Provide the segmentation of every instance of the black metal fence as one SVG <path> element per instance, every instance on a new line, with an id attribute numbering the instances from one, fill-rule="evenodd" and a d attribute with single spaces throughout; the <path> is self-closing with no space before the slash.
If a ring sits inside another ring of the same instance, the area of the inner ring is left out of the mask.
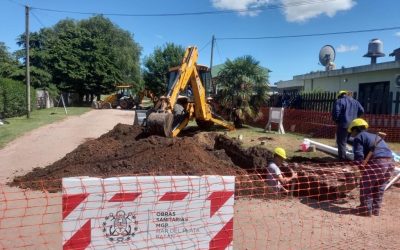
<path id="1" fill-rule="evenodd" d="M 297 92 L 289 92 L 287 93 L 281 93 L 272 95 L 267 103 L 267 107 L 281 107 L 324 112 L 331 112 L 334 103 L 337 97 L 337 92 L 302 93 Z M 359 100 L 363 106 L 367 114 L 392 114 L 396 115 L 400 113 L 400 92 L 398 91 L 396 92 L 389 92 L 388 98 L 385 100 L 377 100 L 373 98 L 364 98 L 363 100 Z M 355 91 L 353 94 L 353 98 L 357 99 L 357 94 Z"/>

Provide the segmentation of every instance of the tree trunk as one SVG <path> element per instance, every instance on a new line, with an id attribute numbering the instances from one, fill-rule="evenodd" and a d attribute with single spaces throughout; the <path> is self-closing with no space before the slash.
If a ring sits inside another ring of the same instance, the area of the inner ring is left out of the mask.
<path id="1" fill-rule="evenodd" d="M 78 93 L 78 99 L 79 97 L 78 104 L 82 104 L 83 102 L 84 94 L 82 93 Z"/>

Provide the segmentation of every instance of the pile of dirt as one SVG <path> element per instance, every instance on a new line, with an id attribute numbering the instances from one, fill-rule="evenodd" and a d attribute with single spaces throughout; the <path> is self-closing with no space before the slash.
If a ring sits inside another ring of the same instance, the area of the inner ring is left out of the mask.
<path id="1" fill-rule="evenodd" d="M 87 141 L 60 160 L 44 168 L 37 168 L 23 176 L 16 177 L 11 184 L 23 188 L 28 188 L 53 192 L 61 190 L 61 178 L 65 177 L 82 176 L 111 177 L 115 176 L 156 175 L 233 175 L 237 177 L 236 187 L 238 196 L 265 197 L 266 193 L 265 179 L 266 175 L 266 166 L 273 156 L 272 152 L 261 146 L 257 146 L 244 149 L 241 145 L 241 141 L 213 132 L 199 132 L 189 130 L 184 136 L 176 138 L 168 138 L 157 136 L 149 136 L 145 134 L 140 126 L 118 124 L 109 132 L 96 139 Z M 294 195 L 312 197 L 320 199 L 333 199 L 341 196 L 355 187 L 355 176 L 353 172 L 344 172 L 342 166 L 336 164 L 332 166 L 326 165 L 301 165 L 289 164 L 299 175 L 295 190 Z M 285 175 L 291 175 L 290 171 L 283 171 Z"/>
<path id="2" fill-rule="evenodd" d="M 112 177 L 110 176 L 159 175 L 243 175 L 244 171 L 232 163 L 222 150 L 213 150 L 215 133 L 199 133 L 192 137 L 168 138 L 156 136 L 147 136 L 139 126 L 134 126 L 118 124 L 109 132 L 94 140 L 87 141 L 79 146 L 73 151 L 57 162 L 44 168 L 37 168 L 23 176 L 16 177 L 12 184 L 23 188 L 44 189 L 51 191 L 59 191 L 61 187 L 60 179 L 64 177 L 81 176 Z"/>
<path id="3" fill-rule="evenodd" d="M 241 146 L 241 142 L 239 140 L 230 138 L 222 135 L 218 135 L 215 140 L 215 149 L 224 149 L 227 155 L 231 158 L 234 163 L 244 169 L 249 170 L 264 168 L 267 164 L 273 157 L 273 153 L 265 148 L 260 146 L 256 146 L 245 149 Z"/>

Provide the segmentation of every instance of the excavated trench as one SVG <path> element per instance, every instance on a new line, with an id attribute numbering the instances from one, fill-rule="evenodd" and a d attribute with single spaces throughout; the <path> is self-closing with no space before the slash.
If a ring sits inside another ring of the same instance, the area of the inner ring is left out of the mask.
<path id="1" fill-rule="evenodd" d="M 239 140 L 230 138 L 214 132 L 200 132 L 190 129 L 183 132 L 181 137 L 175 138 L 166 138 L 158 136 L 149 136 L 144 133 L 141 127 L 128 125 L 118 124 L 109 132 L 96 139 L 85 142 L 57 162 L 44 168 L 37 168 L 23 176 L 16 177 L 9 185 L 38 190 L 46 190 L 50 192 L 56 192 L 61 190 L 61 178 L 76 176 L 93 176 L 100 177 L 150 175 L 236 175 L 236 187 L 238 196 L 255 197 L 265 197 L 265 167 L 273 154 L 265 148 L 257 146 L 246 149 L 242 148 Z M 305 161 L 299 158 L 291 160 L 289 164 L 298 174 L 298 182 L 292 187 L 294 196 L 306 196 L 322 200 L 339 198 L 355 188 L 356 175 L 351 166 L 347 166 L 337 163 L 324 163 L 318 164 L 312 163 L 294 164 L 293 160 L 300 163 Z M 292 175 L 289 171 L 284 170 L 284 175 Z"/>

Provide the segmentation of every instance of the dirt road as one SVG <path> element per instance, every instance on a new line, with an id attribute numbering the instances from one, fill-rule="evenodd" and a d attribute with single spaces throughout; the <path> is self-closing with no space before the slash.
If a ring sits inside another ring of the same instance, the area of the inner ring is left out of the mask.
<path id="1" fill-rule="evenodd" d="M 321 202 L 298 198 L 279 200 L 252 199 L 252 185 L 248 189 L 249 195 L 238 197 L 235 203 L 234 227 L 233 238 L 234 249 L 393 249 L 397 249 L 400 242 L 398 216 L 400 212 L 400 193 L 398 188 L 392 188 L 386 194 L 381 216 L 369 218 L 356 216 L 347 212 L 349 208 L 354 207 L 359 203 L 355 197 L 359 189 L 355 189 L 351 199 L 347 199 L 345 203 Z M 13 176 L 18 169 L 18 176 L 36 167 L 43 167 L 61 158 L 85 140 L 97 137 L 111 129 L 119 122 L 129 124 L 133 122 L 133 112 L 114 110 L 96 110 L 78 117 L 72 117 L 61 122 L 38 129 L 14 141 L 0 151 L 0 249 L 61 249 L 63 240 L 61 224 L 62 218 L 62 202 L 61 193 L 52 193 L 24 190 L 6 185 L 7 177 Z"/>
<path id="2" fill-rule="evenodd" d="M 84 141 L 89 139 L 96 138 L 112 129 L 117 123 L 132 124 L 134 112 L 130 111 L 109 109 L 107 110 L 93 110 L 79 116 L 73 116 L 59 122 L 47 125 L 32 131 L 13 141 L 0 150 L 0 183 L 2 183 L 15 174 L 21 175 L 31 170 L 36 167 L 43 167 L 52 163 L 60 159 L 75 148 Z"/>
<path id="3" fill-rule="evenodd" d="M 112 129 L 117 123 L 129 124 L 133 123 L 134 112 L 119 110 L 92 110 L 82 115 L 70 117 L 59 122 L 47 125 L 32 131 L 13 141 L 0 150 L 0 249 L 61 249 L 62 240 L 61 231 L 61 193 L 52 194 L 34 191 L 24 190 L 7 186 L 6 183 L 16 175 L 20 175 L 30 171 L 36 167 L 43 167 L 60 159 L 86 140 L 96 138 Z"/>

